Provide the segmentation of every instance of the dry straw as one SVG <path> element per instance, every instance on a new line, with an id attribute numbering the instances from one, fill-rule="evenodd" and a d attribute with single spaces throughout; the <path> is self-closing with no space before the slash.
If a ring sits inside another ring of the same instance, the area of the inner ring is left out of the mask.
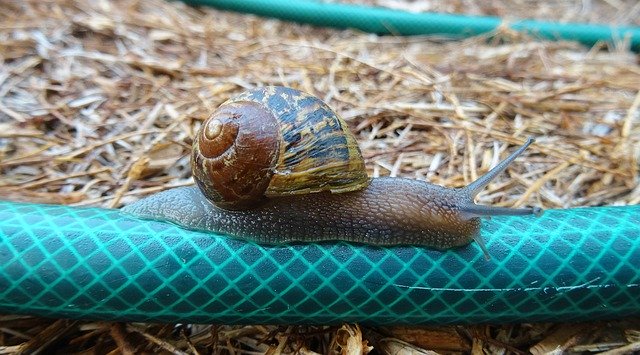
<path id="1" fill-rule="evenodd" d="M 454 42 L 424 38 L 394 38 L 308 27 L 205 9 L 192 9 L 180 3 L 156 0 L 136 1 L 14 1 L 0 3 L 0 198 L 34 202 L 117 207 L 162 189 L 191 184 L 188 156 L 194 131 L 213 108 L 234 94 L 251 87 L 270 84 L 292 86 L 318 96 L 343 115 L 358 138 L 371 175 L 406 176 L 448 186 L 462 186 L 478 177 L 529 136 L 537 137 L 537 143 L 478 198 L 481 203 L 506 206 L 531 205 L 554 208 L 610 204 L 640 204 L 638 157 L 640 153 L 640 68 L 637 56 L 626 49 L 624 42 L 587 49 L 570 42 L 544 42 L 504 30 L 491 39 L 475 38 Z M 327 352 L 331 349 L 367 350 L 362 339 L 406 348 L 400 338 L 425 349 L 461 351 L 533 351 L 581 346 L 583 350 L 615 348 L 638 340 L 639 322 L 623 321 L 605 324 L 563 325 L 519 325 L 496 327 L 362 329 L 354 325 L 340 328 L 169 326 L 50 321 L 4 315 L 0 320 L 0 353 L 48 351 L 58 342 L 66 351 L 204 353 L 242 349 L 260 352 Z M 573 14 L 587 19 L 621 23 L 637 21 L 640 6 L 633 2 L 591 1 L 592 12 L 566 1 L 563 11 L 550 11 L 548 6 L 539 7 L 540 18 Z M 536 14 L 529 1 L 510 8 L 499 3 L 490 9 L 473 0 L 469 12 L 514 16 Z M 391 1 L 390 6 L 412 6 L 413 2 Z"/>

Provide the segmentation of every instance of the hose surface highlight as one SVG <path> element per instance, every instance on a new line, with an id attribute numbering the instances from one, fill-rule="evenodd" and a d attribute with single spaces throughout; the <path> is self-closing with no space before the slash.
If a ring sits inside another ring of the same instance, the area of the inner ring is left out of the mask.
<path id="1" fill-rule="evenodd" d="M 246 324 L 331 324 L 347 322 L 370 324 L 445 324 L 592 320 L 640 315 L 640 206 L 585 208 L 547 211 L 542 217 L 496 217 L 484 222 L 482 232 L 493 259 L 486 261 L 476 244 L 445 252 L 407 246 L 383 248 L 339 242 L 335 243 L 264 246 L 209 233 L 189 231 L 165 222 L 140 220 L 116 210 L 19 203 L 0 201 L 0 312 L 62 318 L 129 321 Z"/>

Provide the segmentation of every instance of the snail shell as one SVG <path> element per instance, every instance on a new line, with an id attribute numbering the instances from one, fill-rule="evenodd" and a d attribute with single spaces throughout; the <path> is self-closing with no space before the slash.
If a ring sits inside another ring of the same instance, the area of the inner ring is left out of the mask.
<path id="1" fill-rule="evenodd" d="M 303 194 L 324 191 L 338 193 L 359 190 L 367 186 L 370 180 L 366 172 L 364 162 L 356 141 L 343 119 L 318 98 L 291 88 L 273 86 L 247 91 L 224 103 L 206 119 L 194 142 L 192 157 L 192 167 L 195 181 L 209 199 L 218 206 L 227 209 L 245 209 L 255 206 L 268 197 Z"/>

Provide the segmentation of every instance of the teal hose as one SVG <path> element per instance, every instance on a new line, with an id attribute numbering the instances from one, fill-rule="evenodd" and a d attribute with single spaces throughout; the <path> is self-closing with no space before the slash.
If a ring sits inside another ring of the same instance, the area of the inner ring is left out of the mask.
<path id="1" fill-rule="evenodd" d="M 327 324 L 347 322 L 370 324 L 444 324 L 592 320 L 640 315 L 640 206 L 584 208 L 548 211 L 541 217 L 497 217 L 483 222 L 482 232 L 492 257 L 488 262 L 475 244 L 444 252 L 409 246 L 386 248 L 340 242 L 263 246 L 218 235 L 186 230 L 165 222 L 140 220 L 116 210 L 19 203 L 0 201 L 0 313 L 97 320 L 253 324 Z"/>
<path id="2" fill-rule="evenodd" d="M 341 28 L 352 28 L 371 33 L 402 35 L 422 35 L 429 34 L 465 37 L 488 33 L 497 30 L 500 25 L 508 25 L 511 29 L 554 40 L 560 39 L 577 41 L 587 45 L 592 45 L 600 41 L 610 41 L 628 38 L 632 49 L 640 51 L 640 27 L 624 26 L 613 26 L 573 23 L 558 23 L 529 20 L 524 20 L 509 22 L 497 17 L 480 17 L 434 13 L 414 13 L 375 7 L 304 0 L 182 0 L 191 5 L 206 5 L 221 9 L 248 13 L 314 25 Z"/>

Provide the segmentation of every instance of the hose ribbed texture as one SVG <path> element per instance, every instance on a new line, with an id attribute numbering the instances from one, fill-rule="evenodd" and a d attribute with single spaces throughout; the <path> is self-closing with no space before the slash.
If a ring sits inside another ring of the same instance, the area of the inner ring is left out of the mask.
<path id="1" fill-rule="evenodd" d="M 409 246 L 386 248 L 338 243 L 262 246 L 217 235 L 185 230 L 165 222 L 139 220 L 115 210 L 0 202 L 0 313 L 25 314 L 50 317 L 129 321 L 255 324 L 326 324 L 348 322 L 371 324 L 436 324 L 493 322 L 575 321 L 640 315 L 640 206 L 549 210 L 541 217 L 497 217 L 484 222 L 482 231 L 492 258 L 487 262 L 475 243 L 460 249 L 441 252 Z"/>

